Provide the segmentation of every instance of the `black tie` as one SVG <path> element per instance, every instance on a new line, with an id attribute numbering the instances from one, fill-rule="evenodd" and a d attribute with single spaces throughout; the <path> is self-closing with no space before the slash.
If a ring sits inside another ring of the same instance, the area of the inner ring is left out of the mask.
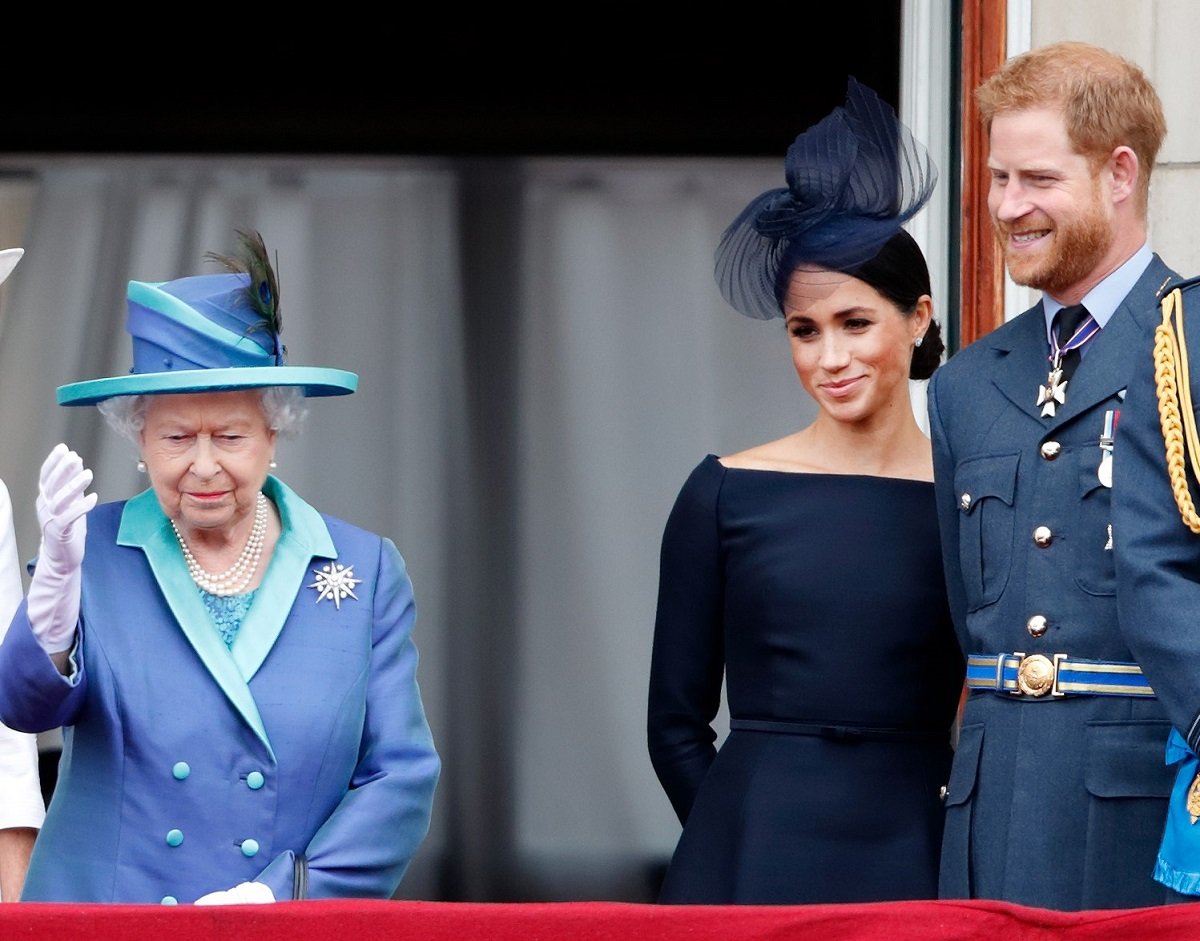
<path id="1" fill-rule="evenodd" d="M 1088 314 L 1087 309 L 1081 304 L 1061 308 L 1053 317 L 1052 330 L 1060 346 L 1067 344 Z M 1079 347 L 1062 352 L 1061 363 L 1061 381 L 1065 382 L 1071 378 L 1081 359 L 1081 353 Z"/>

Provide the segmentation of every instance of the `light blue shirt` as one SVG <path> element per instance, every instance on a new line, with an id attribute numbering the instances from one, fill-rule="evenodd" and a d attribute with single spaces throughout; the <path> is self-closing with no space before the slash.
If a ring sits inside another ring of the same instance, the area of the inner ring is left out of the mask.
<path id="1" fill-rule="evenodd" d="M 1140 249 L 1084 296 L 1082 303 L 1092 317 L 1103 329 L 1152 261 L 1153 254 L 1147 242 Z M 1051 343 L 1051 326 L 1054 315 L 1065 306 L 1050 295 L 1043 293 L 1042 301 L 1046 329 L 1047 343 Z M 1086 354 L 1090 344 L 1085 344 L 1080 350 L 1081 356 Z"/>

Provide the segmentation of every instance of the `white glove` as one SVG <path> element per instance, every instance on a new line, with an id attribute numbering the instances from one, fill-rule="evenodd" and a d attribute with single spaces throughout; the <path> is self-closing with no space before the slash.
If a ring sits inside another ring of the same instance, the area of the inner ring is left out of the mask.
<path id="1" fill-rule="evenodd" d="M 28 593 L 28 617 L 36 639 L 49 655 L 69 650 L 74 642 L 80 604 L 81 566 L 86 535 L 86 513 L 96 505 L 97 495 L 84 493 L 92 478 L 92 471 L 84 468 L 82 458 L 60 443 L 48 455 L 41 468 L 36 508 L 41 530 L 41 540 L 37 562 Z"/>
<path id="2" fill-rule="evenodd" d="M 276 900 L 270 887 L 265 884 L 256 882 L 243 882 L 227 890 L 212 892 L 197 899 L 194 905 L 253 904 L 272 903 Z"/>

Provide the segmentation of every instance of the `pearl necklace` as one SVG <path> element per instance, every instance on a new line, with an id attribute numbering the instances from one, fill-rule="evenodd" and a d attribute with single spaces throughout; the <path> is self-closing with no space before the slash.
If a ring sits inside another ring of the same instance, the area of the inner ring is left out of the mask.
<path id="1" fill-rule="evenodd" d="M 241 593 L 251 581 L 258 566 L 265 541 L 268 518 L 268 500 L 261 491 L 257 497 L 254 523 L 246 544 L 235 563 L 223 573 L 217 574 L 210 573 L 200 566 L 174 520 L 171 524 L 181 548 L 190 575 L 197 586 L 207 593 L 224 597 Z"/>

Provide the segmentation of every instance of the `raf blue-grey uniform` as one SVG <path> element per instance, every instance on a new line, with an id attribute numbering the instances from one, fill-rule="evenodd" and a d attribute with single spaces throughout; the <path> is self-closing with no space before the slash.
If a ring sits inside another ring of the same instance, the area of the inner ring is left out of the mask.
<path id="1" fill-rule="evenodd" d="M 1110 511 L 1112 491 L 1100 471 L 1107 452 L 1120 464 L 1120 445 L 1111 451 L 1103 440 L 1106 420 L 1124 430 L 1123 401 L 1144 335 L 1158 311 L 1157 294 L 1175 274 L 1145 246 L 1083 300 L 1103 327 L 1089 343 L 1060 405 L 1048 416 L 1037 399 L 1049 373 L 1048 310 L 1042 302 L 957 353 L 933 375 L 928 396 L 940 530 L 953 617 L 962 648 L 967 655 L 969 691 L 945 801 L 946 815 L 939 892 L 945 898 L 988 898 L 1059 910 L 1149 906 L 1179 899 L 1151 878 L 1172 778 L 1162 759 L 1170 725 L 1119 627 Z M 1199 687 L 1190 708 L 1200 704 Z"/>
<path id="2" fill-rule="evenodd" d="M 1113 509 L 1115 561 L 1122 589 L 1119 600 L 1122 629 L 1176 730 L 1169 760 L 1178 761 L 1179 791 L 1172 799 L 1168 826 L 1156 870 L 1156 878 L 1192 896 L 1200 894 L 1200 824 L 1192 823 L 1186 794 L 1196 771 L 1195 755 L 1200 754 L 1200 537 L 1184 521 L 1169 479 L 1155 374 L 1154 329 L 1163 319 L 1159 309 L 1147 331 L 1130 350 L 1135 366 L 1119 431 L 1120 459 L 1116 464 Z M 1200 350 L 1200 278 L 1171 284 L 1164 294 L 1179 290 L 1183 311 L 1183 335 L 1190 365 L 1192 403 L 1200 400 L 1195 350 Z M 1193 452 L 1189 447 L 1181 455 L 1190 499 L 1196 502 L 1200 489 L 1191 467 Z"/>

